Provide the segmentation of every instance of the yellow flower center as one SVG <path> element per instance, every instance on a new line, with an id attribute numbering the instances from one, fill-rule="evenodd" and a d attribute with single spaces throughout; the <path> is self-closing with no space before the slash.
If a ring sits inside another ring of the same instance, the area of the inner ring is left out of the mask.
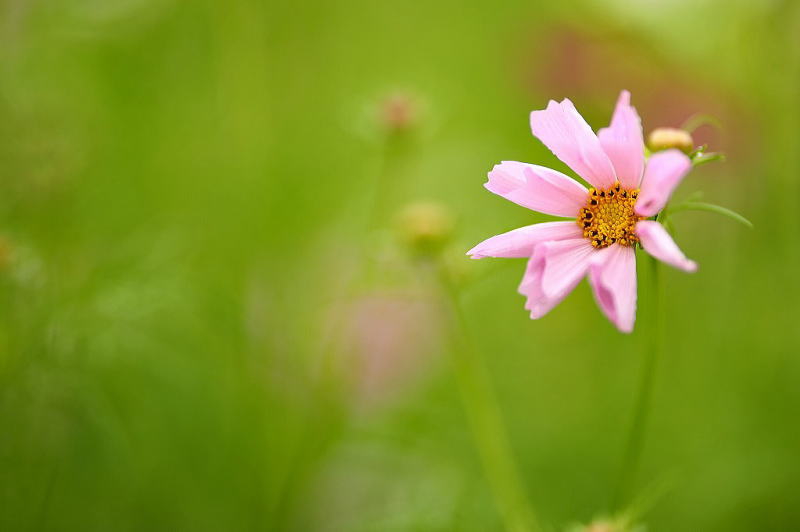
<path id="1" fill-rule="evenodd" d="M 586 206 L 580 210 L 577 222 L 582 229 L 584 236 L 590 240 L 593 247 L 600 249 L 616 243 L 626 246 L 633 245 L 639 241 L 635 234 L 635 227 L 637 222 L 646 218 L 635 214 L 634 207 L 639 193 L 638 189 L 624 189 L 617 182 L 613 187 L 606 189 L 590 189 Z"/>

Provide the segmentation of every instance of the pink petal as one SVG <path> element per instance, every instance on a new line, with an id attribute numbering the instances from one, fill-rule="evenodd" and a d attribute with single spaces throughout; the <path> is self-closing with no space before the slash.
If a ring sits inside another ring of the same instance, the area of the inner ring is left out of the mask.
<path id="1" fill-rule="evenodd" d="M 543 316 L 553 308 L 571 292 L 584 276 L 589 266 L 591 256 L 596 252 L 585 238 L 580 238 L 539 244 L 535 248 L 534 253 L 528 264 L 525 274 L 518 290 L 523 295 L 527 296 L 525 307 L 530 313 L 532 319 L 537 319 Z"/>
<path id="2" fill-rule="evenodd" d="M 672 149 L 659 152 L 650 157 L 647 163 L 641 185 L 641 189 L 635 207 L 635 212 L 641 216 L 653 216 L 663 209 L 676 187 L 691 168 L 691 161 L 687 156 L 678 150 Z"/>
<path id="3" fill-rule="evenodd" d="M 542 242 L 581 238 L 583 230 L 573 221 L 567 222 L 546 222 L 523 227 L 492 237 L 482 242 L 467 252 L 473 259 L 479 259 L 487 257 L 519 258 L 528 258 L 532 256 L 534 247 Z"/>
<path id="4" fill-rule="evenodd" d="M 687 259 L 666 230 L 660 223 L 653 221 L 641 221 L 636 224 L 636 233 L 644 249 L 652 256 L 670 265 L 688 272 L 693 272 L 697 270 L 697 264 L 693 261 Z"/>
<path id="5" fill-rule="evenodd" d="M 638 188 L 641 179 L 644 166 L 644 145 L 641 121 L 634 107 L 630 105 L 630 92 L 622 91 L 619 96 L 613 116 L 609 127 L 598 130 L 598 138 L 603 149 L 614 166 L 617 178 L 622 185 L 627 188 Z"/>
<path id="6" fill-rule="evenodd" d="M 599 140 L 590 127 L 577 111 L 571 101 L 566 99 L 559 103 L 551 100 L 545 110 L 533 111 L 530 118 L 532 133 L 543 143 L 561 160 L 591 185 L 601 188 L 607 188 L 613 185 L 616 180 L 614 169 Z"/>
<path id="7" fill-rule="evenodd" d="M 588 192 L 583 186 L 573 179 L 557 171 L 540 166 L 518 162 L 504 161 L 493 168 L 488 175 L 489 179 L 485 186 L 488 190 L 520 205 L 543 213 L 557 216 L 576 217 L 579 210 L 586 203 Z"/>
<path id="8" fill-rule="evenodd" d="M 632 332 L 635 320 L 637 292 L 637 284 L 635 254 L 633 247 L 615 244 L 601 250 L 596 254 L 589 269 L 589 278 L 597 304 L 610 321 L 622 332 L 627 333 Z"/>

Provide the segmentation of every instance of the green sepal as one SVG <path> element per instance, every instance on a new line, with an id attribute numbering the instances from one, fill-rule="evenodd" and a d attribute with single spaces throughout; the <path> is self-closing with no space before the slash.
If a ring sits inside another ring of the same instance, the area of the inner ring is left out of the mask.
<path id="1" fill-rule="evenodd" d="M 707 163 L 715 161 L 725 161 L 725 154 L 718 152 L 706 152 L 708 145 L 700 145 L 688 154 L 694 167 Z"/>
<path id="2" fill-rule="evenodd" d="M 726 157 L 723 153 L 715 152 L 708 153 L 702 153 L 698 154 L 692 158 L 692 165 L 695 167 L 711 162 L 718 161 L 725 161 Z"/>

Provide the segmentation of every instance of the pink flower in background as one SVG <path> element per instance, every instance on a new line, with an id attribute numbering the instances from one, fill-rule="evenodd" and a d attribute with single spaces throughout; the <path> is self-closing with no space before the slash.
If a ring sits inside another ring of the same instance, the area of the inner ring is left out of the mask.
<path id="1" fill-rule="evenodd" d="M 493 167 L 485 187 L 490 191 L 527 208 L 547 214 L 576 220 L 541 223 L 516 229 L 481 242 L 467 253 L 474 259 L 487 257 L 528 258 L 528 265 L 518 291 L 527 298 L 525 307 L 533 319 L 542 317 L 559 303 L 587 274 L 598 306 L 621 332 L 631 332 L 634 327 L 637 291 L 635 247 L 638 243 L 652 256 L 675 267 L 691 272 L 696 270 L 696 264 L 686 258 L 661 224 L 651 219 L 663 209 L 675 188 L 691 167 L 691 160 L 683 153 L 675 149 L 655 153 L 646 161 L 640 117 L 630 103 L 630 93 L 622 91 L 610 125 L 595 134 L 568 99 L 561 102 L 550 101 L 546 110 L 531 112 L 531 130 L 554 154 L 594 188 L 589 189 L 562 173 L 536 165 L 507 161 Z"/>

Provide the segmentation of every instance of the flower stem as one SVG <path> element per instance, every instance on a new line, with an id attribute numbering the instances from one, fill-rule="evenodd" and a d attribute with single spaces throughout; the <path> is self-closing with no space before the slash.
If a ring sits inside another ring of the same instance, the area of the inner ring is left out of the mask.
<path id="1" fill-rule="evenodd" d="M 396 191 L 395 189 L 398 181 L 398 176 L 402 170 L 402 165 L 406 161 L 410 147 L 410 139 L 407 132 L 386 132 L 386 138 L 382 144 L 378 170 L 375 173 L 376 177 L 372 185 L 370 206 L 366 220 L 366 230 L 369 232 L 384 225 L 386 212 L 391 210 L 390 201 Z"/>
<path id="2" fill-rule="evenodd" d="M 620 477 L 612 504 L 612 509 L 619 510 L 630 496 L 630 492 L 636 478 L 644 445 L 645 436 L 652 397 L 656 370 L 663 346 L 664 316 L 661 307 L 663 300 L 663 284 L 661 280 L 659 263 L 656 259 L 649 257 L 652 267 L 652 283 L 651 324 L 650 345 L 641 372 L 641 376 L 637 393 L 633 416 L 623 459 Z"/>
<path id="3" fill-rule="evenodd" d="M 495 500 L 507 530 L 515 532 L 532 532 L 540 530 L 534 513 L 528 502 L 511 449 L 502 417 L 486 366 L 468 334 L 468 329 L 459 298 L 458 289 L 443 265 L 438 270 L 440 284 L 445 293 L 452 317 L 452 354 L 455 374 L 476 445 Z"/>

